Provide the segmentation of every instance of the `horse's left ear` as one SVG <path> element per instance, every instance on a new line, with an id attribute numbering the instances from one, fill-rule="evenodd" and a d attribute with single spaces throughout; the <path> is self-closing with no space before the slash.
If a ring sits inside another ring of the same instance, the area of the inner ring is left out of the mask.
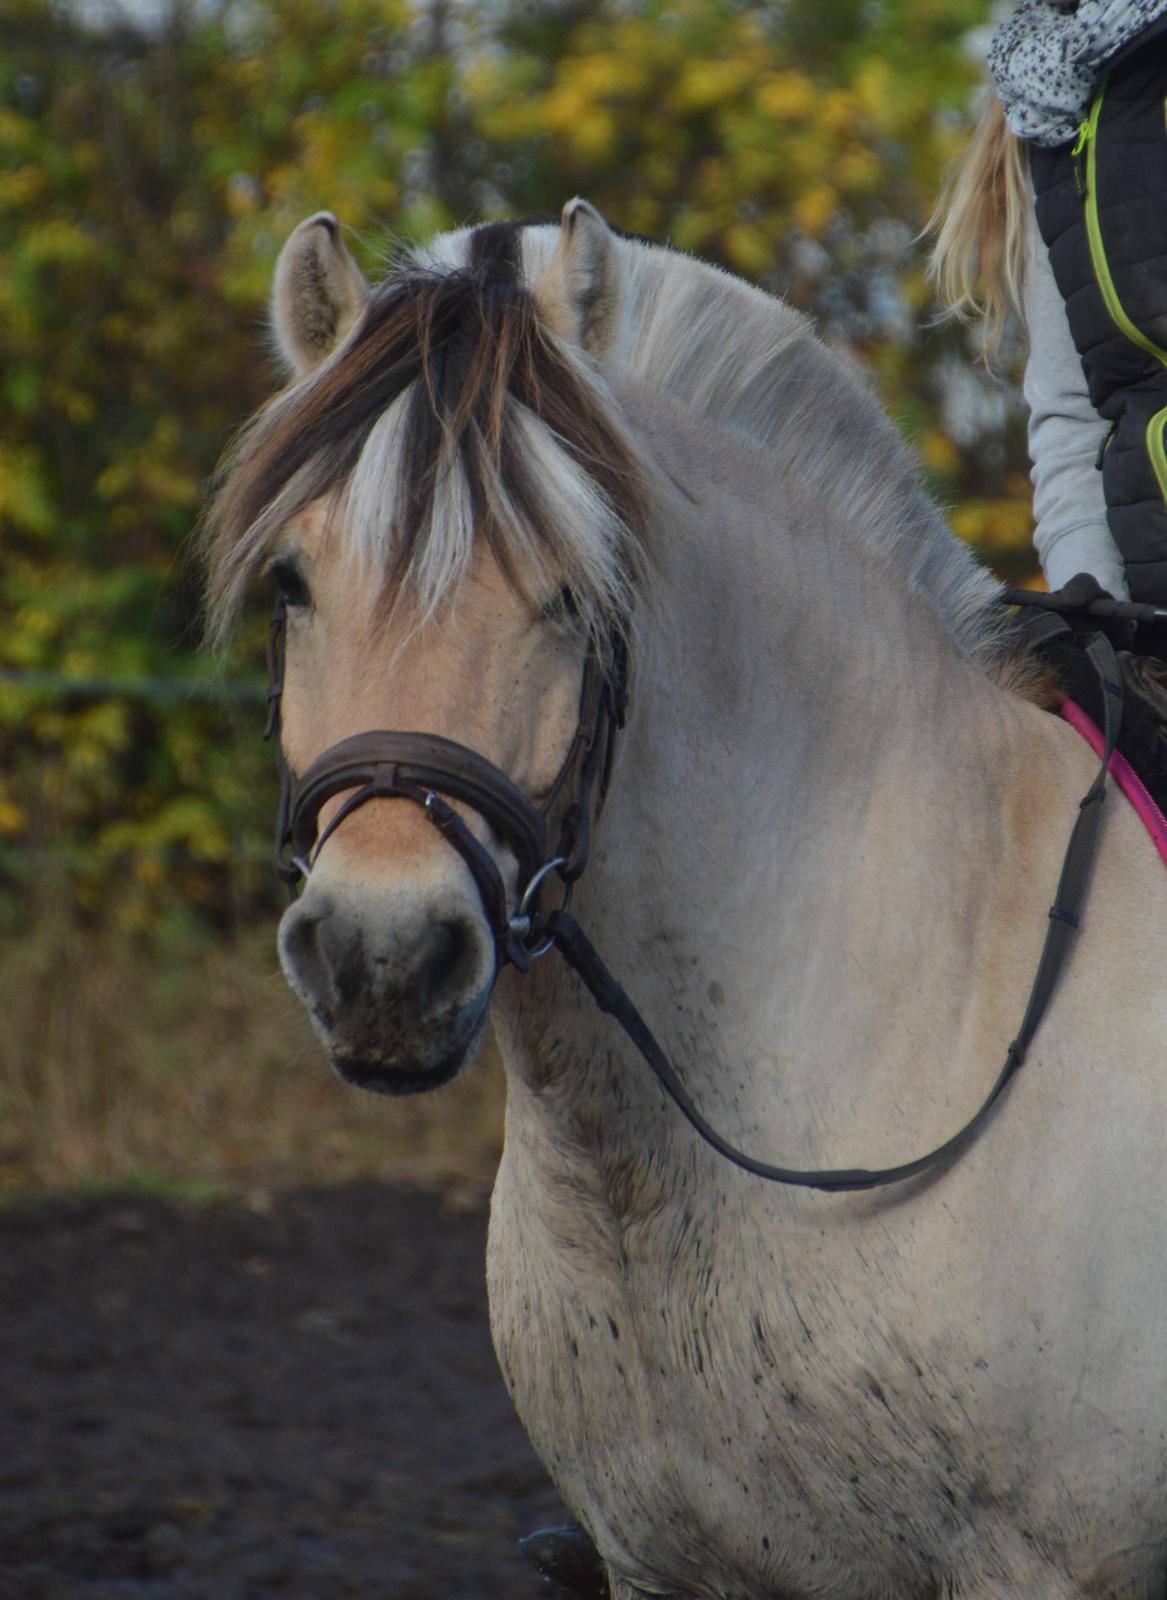
<path id="1" fill-rule="evenodd" d="M 278 352 L 296 377 L 303 376 L 331 353 L 350 330 L 365 305 L 369 292 L 365 279 L 341 240 L 339 223 L 333 214 L 323 210 L 299 225 L 283 247 L 276 265 L 271 301 L 271 325 Z"/>
<path id="2" fill-rule="evenodd" d="M 620 281 L 618 251 L 615 238 L 601 214 L 585 200 L 578 198 L 569 201 L 562 211 L 560 238 L 550 265 L 534 287 L 534 299 L 543 318 L 557 335 L 586 349 L 594 358 L 603 359 L 614 337 L 618 318 Z"/>

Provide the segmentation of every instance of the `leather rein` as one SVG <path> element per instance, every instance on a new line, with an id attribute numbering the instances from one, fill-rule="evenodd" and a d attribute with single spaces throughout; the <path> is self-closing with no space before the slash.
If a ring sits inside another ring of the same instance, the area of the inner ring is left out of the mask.
<path id="1" fill-rule="evenodd" d="M 1065 855 L 1044 944 L 1019 1030 L 993 1086 L 977 1110 L 954 1135 L 922 1157 L 882 1169 L 790 1169 L 750 1157 L 718 1133 L 701 1114 L 655 1037 L 570 913 L 571 890 L 587 865 L 593 809 L 598 816 L 610 779 L 616 734 L 624 725 L 627 702 L 627 657 L 622 639 L 612 636 L 605 671 L 598 650 L 590 649 L 583 671 L 577 728 L 549 796 L 540 808 L 484 756 L 451 740 L 425 733 L 369 731 L 341 741 L 319 755 L 299 778 L 290 771 L 279 742 L 286 607 L 281 597 L 273 610 L 268 643 L 268 715 L 265 737 L 275 737 L 281 787 L 276 834 L 276 872 L 292 888 L 310 873 L 325 843 L 353 811 L 374 798 L 395 797 L 413 801 L 463 859 L 475 880 L 496 945 L 499 969 L 508 961 L 521 972 L 555 947 L 586 986 L 600 1010 L 614 1017 L 689 1124 L 715 1151 L 746 1172 L 779 1184 L 834 1192 L 871 1190 L 921 1176 L 964 1150 L 1024 1061 L 1070 950 L 1088 887 L 1110 762 L 1120 732 L 1124 691 L 1115 651 L 1103 633 L 1094 634 L 1086 648 L 1103 690 L 1104 749 L 1098 773 L 1081 802 Z M 512 911 L 496 860 L 452 808 L 446 796 L 475 810 L 514 853 L 523 889 Z M 543 913 L 541 889 L 553 871 L 567 887 L 561 908 Z M 352 790 L 321 832 L 319 814 L 328 799 Z"/>

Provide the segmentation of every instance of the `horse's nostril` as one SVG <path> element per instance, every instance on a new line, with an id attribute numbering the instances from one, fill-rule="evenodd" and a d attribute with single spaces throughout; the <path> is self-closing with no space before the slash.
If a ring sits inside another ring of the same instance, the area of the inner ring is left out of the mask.
<path id="1" fill-rule="evenodd" d="M 478 943 L 472 926 L 459 918 L 433 921 L 419 945 L 418 954 L 418 986 L 424 1000 L 428 1001 L 450 993 L 463 993 L 475 986 L 479 954 Z"/>
<path id="2" fill-rule="evenodd" d="M 323 929 L 333 909 L 330 902 L 300 900 L 286 912 L 280 931 L 280 945 L 286 971 L 298 989 L 311 991 L 318 1001 L 335 1000 L 330 961 L 324 945 Z"/>

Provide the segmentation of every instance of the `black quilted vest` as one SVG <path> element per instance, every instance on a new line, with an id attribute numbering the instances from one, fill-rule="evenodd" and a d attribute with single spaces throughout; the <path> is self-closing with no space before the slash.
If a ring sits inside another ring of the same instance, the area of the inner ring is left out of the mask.
<path id="1" fill-rule="evenodd" d="M 1029 146 L 1038 225 L 1047 246 L 1054 275 L 1065 300 L 1071 333 L 1081 358 L 1092 404 L 1112 425 L 1101 459 L 1110 527 L 1124 561 L 1132 599 L 1167 604 L 1167 19 L 1155 24 L 1112 63 L 1075 143 L 1050 150 Z"/>

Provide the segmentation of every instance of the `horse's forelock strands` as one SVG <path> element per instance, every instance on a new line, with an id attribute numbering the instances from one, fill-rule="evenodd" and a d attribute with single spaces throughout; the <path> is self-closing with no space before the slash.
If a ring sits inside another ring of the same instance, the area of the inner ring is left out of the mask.
<path id="1" fill-rule="evenodd" d="M 343 529 L 348 549 L 366 573 L 378 572 L 391 603 L 405 598 L 420 620 L 432 615 L 468 572 L 476 537 L 485 540 L 514 588 L 537 605 L 562 584 L 572 588 L 580 619 L 602 635 L 627 624 L 632 581 L 643 568 L 646 521 L 638 463 L 615 429 L 602 388 L 542 327 L 533 298 L 518 276 L 519 236 L 516 227 L 497 225 L 466 235 L 470 265 L 438 270 L 409 263 L 374 290 L 359 324 L 336 355 L 268 406 L 241 437 L 207 519 L 210 633 L 219 637 L 231 623 L 249 578 L 269 559 L 281 529 L 315 498 L 343 490 Z"/>

